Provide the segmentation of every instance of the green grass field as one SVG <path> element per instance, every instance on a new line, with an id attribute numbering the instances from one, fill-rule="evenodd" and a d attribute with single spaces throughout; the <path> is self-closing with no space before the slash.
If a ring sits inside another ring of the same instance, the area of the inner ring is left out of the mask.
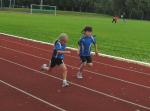
<path id="1" fill-rule="evenodd" d="M 63 32 L 67 33 L 70 37 L 70 40 L 68 46 L 75 47 L 77 47 L 77 42 L 81 36 L 81 31 L 83 27 L 87 25 L 91 25 L 94 29 L 94 33 L 97 37 L 97 41 L 100 52 L 106 54 L 122 57 L 141 61 L 150 62 L 150 22 L 148 21 L 144 21 L 128 20 L 126 24 L 121 21 L 117 24 L 112 24 L 111 21 L 111 17 L 103 15 L 93 14 L 80 13 L 70 12 L 59 12 L 58 16 L 42 15 L 36 14 L 30 15 L 32 14 L 18 13 L 5 11 L 1 11 L 0 14 L 0 32 L 17 35 L 20 36 L 25 36 L 25 37 L 48 42 L 54 42 L 54 41 L 59 34 L 59 33 Z"/>

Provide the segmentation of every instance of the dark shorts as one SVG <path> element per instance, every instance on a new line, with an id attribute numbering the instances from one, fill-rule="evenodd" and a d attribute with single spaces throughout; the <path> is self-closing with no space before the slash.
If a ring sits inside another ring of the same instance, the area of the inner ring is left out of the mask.
<path id="1" fill-rule="evenodd" d="M 57 64 L 58 66 L 64 63 L 63 60 L 64 59 L 54 58 L 54 56 L 51 60 L 50 67 L 52 68 L 56 66 Z"/>
<path id="2" fill-rule="evenodd" d="M 80 56 L 81 61 L 84 62 L 88 63 L 92 63 L 92 57 L 90 56 Z"/>

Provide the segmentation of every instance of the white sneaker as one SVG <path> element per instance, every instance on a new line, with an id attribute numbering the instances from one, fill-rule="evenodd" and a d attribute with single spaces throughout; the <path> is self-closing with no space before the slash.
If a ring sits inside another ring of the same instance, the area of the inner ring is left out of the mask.
<path id="1" fill-rule="evenodd" d="M 83 79 L 82 73 L 80 72 L 77 73 L 77 78 L 79 79 Z"/>
<path id="2" fill-rule="evenodd" d="M 62 87 L 66 87 L 70 85 L 69 84 L 66 80 L 63 80 L 63 82 Z"/>
<path id="3" fill-rule="evenodd" d="M 49 70 L 49 66 L 48 68 L 47 64 L 43 64 L 41 67 L 41 71 Z"/>
<path id="4" fill-rule="evenodd" d="M 43 71 L 44 71 L 45 64 L 43 64 L 42 66 L 41 64 L 40 70 Z"/>

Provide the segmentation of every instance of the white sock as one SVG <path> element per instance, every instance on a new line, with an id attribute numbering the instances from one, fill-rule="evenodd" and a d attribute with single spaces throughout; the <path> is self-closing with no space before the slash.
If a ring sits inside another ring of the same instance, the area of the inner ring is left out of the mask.
<path id="1" fill-rule="evenodd" d="M 79 71 L 78 74 L 81 75 L 82 75 L 82 72 Z"/>
<path id="2" fill-rule="evenodd" d="M 67 83 L 67 80 L 63 80 L 64 83 Z"/>

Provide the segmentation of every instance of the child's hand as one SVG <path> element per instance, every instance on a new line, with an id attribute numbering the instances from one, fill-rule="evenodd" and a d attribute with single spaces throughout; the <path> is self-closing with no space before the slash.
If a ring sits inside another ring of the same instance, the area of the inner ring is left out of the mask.
<path id="1" fill-rule="evenodd" d="M 77 55 L 79 55 L 79 50 L 77 50 Z"/>
<path id="2" fill-rule="evenodd" d="M 70 54 L 72 52 L 70 51 L 66 51 L 67 54 Z"/>
<path id="3" fill-rule="evenodd" d="M 99 54 L 97 50 L 95 53 L 95 56 L 98 56 Z"/>

